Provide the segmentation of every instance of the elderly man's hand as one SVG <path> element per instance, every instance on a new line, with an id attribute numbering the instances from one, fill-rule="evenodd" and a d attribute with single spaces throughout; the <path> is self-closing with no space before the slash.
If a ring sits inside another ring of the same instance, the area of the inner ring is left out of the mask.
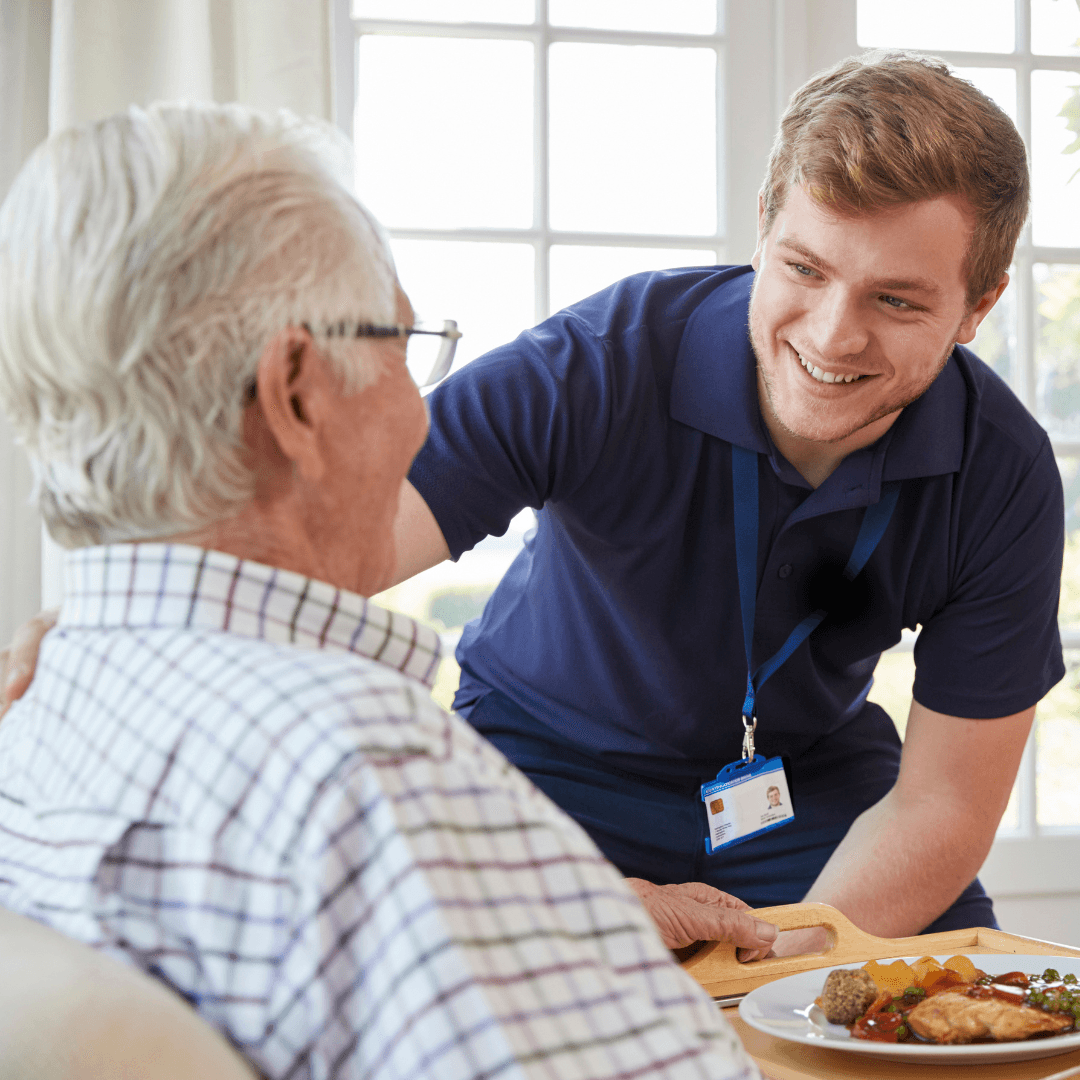
<path id="1" fill-rule="evenodd" d="M 627 882 L 639 897 L 655 923 L 666 946 L 671 949 L 682 948 L 700 940 L 719 940 L 733 943 L 750 953 L 739 956 L 742 961 L 766 956 L 777 936 L 777 928 L 747 913 L 750 909 L 744 902 L 711 886 L 698 882 L 658 886 L 642 879 L 626 878 Z"/>
<path id="2" fill-rule="evenodd" d="M 55 626 L 58 614 L 57 610 L 45 610 L 18 628 L 10 646 L 0 651 L 0 718 L 4 715 L 12 703 L 24 694 L 32 681 L 42 640 L 46 633 Z"/>

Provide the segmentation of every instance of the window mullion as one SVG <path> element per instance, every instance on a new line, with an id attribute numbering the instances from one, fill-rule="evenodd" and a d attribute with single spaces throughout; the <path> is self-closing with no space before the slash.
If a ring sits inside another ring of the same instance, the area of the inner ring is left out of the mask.
<path id="1" fill-rule="evenodd" d="M 1024 750 L 1018 774 L 1018 815 L 1021 834 L 1030 837 L 1036 836 L 1039 831 L 1037 813 L 1037 764 L 1036 725 L 1033 724 L 1031 732 Z"/>
<path id="2" fill-rule="evenodd" d="M 727 181 L 727 148 L 728 136 L 726 110 L 726 82 L 727 48 L 726 43 L 716 45 L 716 71 L 715 76 L 716 118 L 716 236 L 714 240 L 717 262 L 724 263 L 728 261 L 728 249 L 727 238 L 729 234 L 728 222 Z M 718 22 L 721 9 L 718 3 Z"/>
<path id="3" fill-rule="evenodd" d="M 549 69 L 550 31 L 547 0 L 537 0 L 537 18 L 540 30 L 535 42 L 534 79 L 534 227 L 540 232 L 534 248 L 534 276 L 535 318 L 538 323 L 548 316 L 550 304 L 550 263 L 551 229 L 550 225 L 549 112 Z"/>
<path id="4" fill-rule="evenodd" d="M 1036 409 L 1037 375 L 1034 355 L 1035 341 L 1035 324 L 1033 262 L 1030 247 L 1021 244 L 1018 248 L 1014 262 L 1016 280 L 1012 283 L 1016 289 L 1015 302 L 1017 317 L 1017 329 L 1015 390 L 1026 408 L 1034 415 Z"/>
<path id="5" fill-rule="evenodd" d="M 1014 7 L 1015 29 L 1015 52 L 1021 56 L 1030 59 L 1031 54 L 1030 31 L 1031 19 L 1030 0 L 1016 0 Z"/>
<path id="6" fill-rule="evenodd" d="M 1016 352 L 1017 366 L 1015 388 L 1023 403 L 1034 416 L 1036 405 L 1037 386 L 1035 360 L 1035 322 L 1031 210 L 1021 232 L 1014 260 L 1016 275 L 1017 348 Z M 1033 158 L 1031 97 L 1030 0 L 1014 0 L 1017 106 L 1017 126 L 1028 152 L 1029 169 Z M 1033 837 L 1038 831 L 1037 796 L 1036 725 L 1033 724 L 1023 755 L 1018 775 L 1019 824 L 1023 835 Z"/>
<path id="7" fill-rule="evenodd" d="M 1035 327 L 1033 266 L 1031 219 L 1030 212 L 1020 237 L 1015 257 L 1016 279 L 1017 344 L 1015 388 L 1024 405 L 1034 414 L 1036 404 Z M 1014 0 L 1017 106 L 1017 127 L 1028 151 L 1029 166 L 1032 159 L 1031 75 L 1032 67 L 1030 45 L 1030 0 Z"/>
<path id="8" fill-rule="evenodd" d="M 350 0 L 330 0 L 330 23 L 332 31 L 331 52 L 332 61 L 331 120 L 351 141 L 354 137 L 353 123 L 356 101 L 356 59 L 358 36 L 351 15 Z"/>

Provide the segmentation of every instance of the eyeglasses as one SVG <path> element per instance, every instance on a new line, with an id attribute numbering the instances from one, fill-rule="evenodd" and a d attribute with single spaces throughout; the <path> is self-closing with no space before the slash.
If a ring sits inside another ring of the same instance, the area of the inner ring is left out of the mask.
<path id="1" fill-rule="evenodd" d="M 433 386 L 446 376 L 452 365 L 458 341 L 462 335 L 455 320 L 445 320 L 440 329 L 432 324 L 417 322 L 411 325 L 376 325 L 365 323 L 344 321 L 325 325 L 321 331 L 324 336 L 348 338 L 372 338 L 403 337 L 407 339 L 407 365 L 411 375 L 418 388 Z M 302 323 L 304 328 L 314 337 L 316 332 L 309 323 Z"/>

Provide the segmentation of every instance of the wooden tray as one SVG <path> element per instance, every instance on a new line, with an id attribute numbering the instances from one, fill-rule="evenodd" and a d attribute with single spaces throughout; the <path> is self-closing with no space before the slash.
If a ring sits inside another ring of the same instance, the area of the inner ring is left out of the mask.
<path id="1" fill-rule="evenodd" d="M 733 996 L 746 993 L 773 980 L 802 971 L 898 956 L 939 954 L 949 952 L 1080 956 L 1080 949 L 985 928 L 974 928 L 903 938 L 880 938 L 859 930 L 837 909 L 825 904 L 796 904 L 755 910 L 752 914 L 785 930 L 824 927 L 828 933 L 828 946 L 823 952 L 786 957 L 774 957 L 742 964 L 736 962 L 734 945 L 711 941 L 682 962 L 682 966 L 714 997 Z"/>
<path id="2" fill-rule="evenodd" d="M 980 954 L 1029 954 L 1080 956 L 1080 949 L 985 928 L 975 928 L 897 939 L 879 938 L 857 929 L 840 911 L 823 904 L 800 904 L 756 910 L 754 914 L 786 931 L 821 926 L 827 929 L 830 942 L 824 952 L 738 964 L 733 946 L 716 942 L 708 943 L 681 964 L 714 997 L 737 996 L 781 977 L 803 971 L 890 957 L 949 953 Z M 766 1077 L 776 1080 L 976 1080 L 1066 1080 L 1075 1068 L 1080 1079 L 1080 1050 L 1034 1061 L 985 1065 L 914 1064 L 890 1062 L 794 1043 L 759 1032 L 743 1023 L 733 1007 L 724 1012 Z"/>

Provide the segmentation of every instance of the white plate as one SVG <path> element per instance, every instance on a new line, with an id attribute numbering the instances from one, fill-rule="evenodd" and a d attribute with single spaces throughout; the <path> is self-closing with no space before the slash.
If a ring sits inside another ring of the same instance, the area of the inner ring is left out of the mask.
<path id="1" fill-rule="evenodd" d="M 766 1034 L 811 1046 L 868 1055 L 891 1061 L 950 1064 L 1005 1063 L 1053 1056 L 1080 1048 L 1080 1032 L 1016 1042 L 947 1046 L 922 1043 L 878 1043 L 853 1038 L 846 1027 L 829 1023 L 814 1001 L 821 993 L 829 967 L 782 978 L 750 992 L 739 1004 L 739 1016 L 750 1026 Z M 972 963 L 992 976 L 1018 970 L 1028 974 L 1040 974 L 1048 968 L 1055 968 L 1062 976 L 1070 972 L 1080 978 L 1080 957 L 998 954 L 971 954 Z M 937 960 L 943 961 L 955 953 L 938 955 Z M 911 964 L 920 957 L 900 957 Z M 843 966 L 858 969 L 862 963 Z M 879 961 L 886 965 L 893 960 Z"/>

